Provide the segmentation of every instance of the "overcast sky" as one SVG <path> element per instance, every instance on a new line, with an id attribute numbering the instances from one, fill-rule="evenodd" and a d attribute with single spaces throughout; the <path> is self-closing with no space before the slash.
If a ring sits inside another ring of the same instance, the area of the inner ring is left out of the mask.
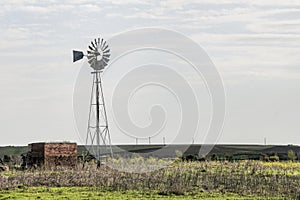
<path id="1" fill-rule="evenodd" d="M 0 5 L 0 127 L 0 145 L 26 145 L 31 142 L 44 141 L 75 141 L 80 143 L 74 122 L 72 105 L 73 91 L 76 79 L 83 62 L 72 63 L 71 50 L 76 49 L 85 50 L 90 40 L 100 35 L 108 39 L 119 32 L 144 27 L 159 27 L 178 31 L 194 40 L 205 50 L 215 65 L 223 79 L 227 100 L 225 126 L 218 143 L 240 143 L 263 144 L 264 136 L 270 144 L 300 144 L 300 0 L 252 0 L 246 1 L 220 0 L 216 1 L 206 0 L 178 0 L 145 2 L 134 0 L 96 1 L 72 0 L 52 1 L 18 0 L 1 0 Z M 120 136 L 112 133 L 112 140 L 118 142 Z M 135 141 L 130 138 L 126 143 Z M 163 139 L 157 138 L 157 143 Z"/>

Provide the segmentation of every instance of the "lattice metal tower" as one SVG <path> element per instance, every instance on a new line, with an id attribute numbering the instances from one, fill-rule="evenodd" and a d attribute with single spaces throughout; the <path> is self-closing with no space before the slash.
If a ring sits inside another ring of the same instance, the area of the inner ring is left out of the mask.
<path id="1" fill-rule="evenodd" d="M 87 131 L 85 144 L 88 150 L 91 154 L 93 154 L 98 161 L 98 166 L 100 166 L 101 161 L 104 157 L 108 156 L 113 157 L 113 153 L 111 145 L 111 141 L 106 110 L 103 90 L 102 83 L 101 74 L 103 70 L 107 65 L 109 60 L 110 54 L 110 50 L 107 43 L 102 39 L 98 38 L 91 42 L 91 45 L 88 46 L 87 55 L 80 51 L 73 50 L 73 63 L 81 59 L 85 56 L 87 57 L 89 65 L 93 68 L 93 72 L 91 72 L 93 76 L 92 90 L 91 92 Z"/>

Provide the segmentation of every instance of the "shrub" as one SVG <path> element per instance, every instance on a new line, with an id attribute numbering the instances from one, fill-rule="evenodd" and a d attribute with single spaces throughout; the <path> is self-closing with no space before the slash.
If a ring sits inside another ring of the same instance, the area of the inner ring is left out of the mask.
<path id="1" fill-rule="evenodd" d="M 280 156 L 274 155 L 269 157 L 269 161 L 274 162 L 281 160 L 279 158 L 279 157 Z"/>
<path id="2" fill-rule="evenodd" d="M 7 155 L 4 155 L 3 162 L 7 163 L 11 162 L 11 157 Z"/>
<path id="3" fill-rule="evenodd" d="M 288 160 L 293 161 L 295 161 L 297 157 L 296 156 L 295 152 L 293 150 L 289 150 L 288 153 Z"/>

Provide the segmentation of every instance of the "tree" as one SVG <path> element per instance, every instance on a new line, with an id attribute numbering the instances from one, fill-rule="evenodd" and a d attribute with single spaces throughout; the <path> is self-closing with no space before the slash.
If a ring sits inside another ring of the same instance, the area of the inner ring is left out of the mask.
<path id="1" fill-rule="evenodd" d="M 11 162 L 11 156 L 7 155 L 4 155 L 3 160 L 4 163 L 8 163 Z"/>
<path id="2" fill-rule="evenodd" d="M 297 157 L 294 151 L 293 150 L 289 150 L 288 153 L 288 160 L 293 161 L 295 161 Z"/>
<path id="3" fill-rule="evenodd" d="M 211 160 L 214 161 L 220 160 L 219 159 L 219 158 L 217 154 L 212 154 L 211 156 Z"/>
<path id="4" fill-rule="evenodd" d="M 297 156 L 297 160 L 300 161 L 300 152 L 298 152 Z"/>

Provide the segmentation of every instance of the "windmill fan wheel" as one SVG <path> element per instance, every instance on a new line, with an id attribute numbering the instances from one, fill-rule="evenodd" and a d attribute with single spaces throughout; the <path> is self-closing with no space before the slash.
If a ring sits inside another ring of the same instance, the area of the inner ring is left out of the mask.
<path id="1" fill-rule="evenodd" d="M 96 70 L 102 70 L 108 65 L 110 54 L 110 49 L 108 48 L 108 44 L 102 39 L 98 38 L 91 41 L 91 45 L 88 46 L 87 54 L 88 62 L 93 69 Z"/>

